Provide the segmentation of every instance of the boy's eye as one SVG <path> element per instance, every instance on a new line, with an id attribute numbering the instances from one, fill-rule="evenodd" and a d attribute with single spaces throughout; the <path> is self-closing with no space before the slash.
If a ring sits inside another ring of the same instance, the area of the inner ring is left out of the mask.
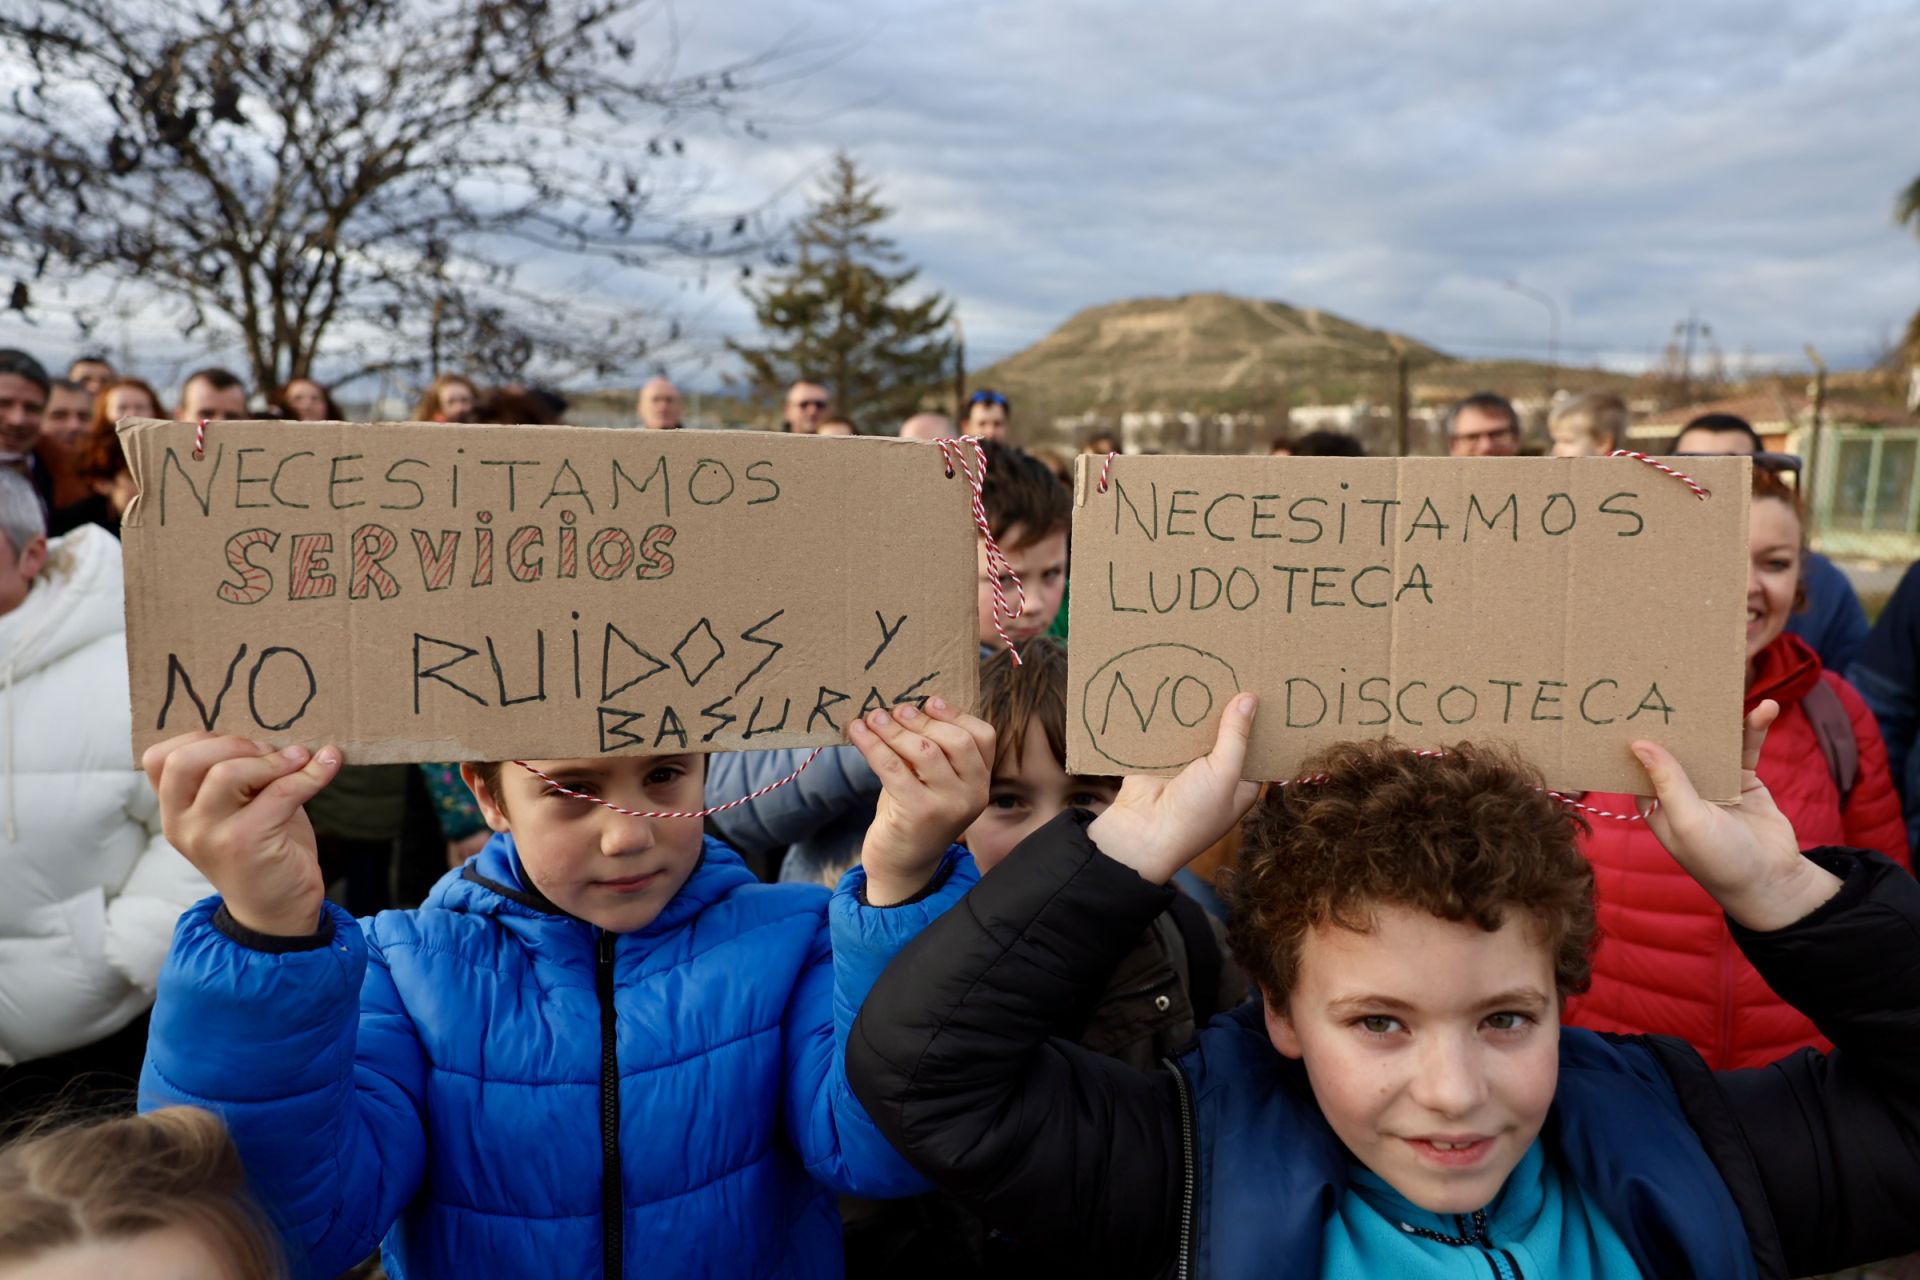
<path id="1" fill-rule="evenodd" d="M 989 806 L 997 810 L 1009 812 L 1024 807 L 1024 802 L 1019 795 L 1002 793 L 990 796 Z"/>
<path id="2" fill-rule="evenodd" d="M 1073 793 L 1068 799 L 1068 806 L 1075 808 L 1096 809 L 1111 804 L 1113 798 L 1111 794 L 1103 791 L 1088 790 Z"/>
<path id="3" fill-rule="evenodd" d="M 1370 1015 L 1358 1018 L 1354 1024 L 1370 1035 L 1381 1036 L 1389 1035 L 1401 1029 L 1401 1024 L 1397 1018 L 1385 1015 Z"/>
<path id="4" fill-rule="evenodd" d="M 646 784 L 650 786 L 667 784 L 683 776 L 685 771 L 677 766 L 661 766 L 649 772 L 645 780 Z"/>
<path id="5" fill-rule="evenodd" d="M 1496 1031 L 1515 1031 L 1523 1029 L 1534 1021 L 1532 1017 L 1522 1012 L 1504 1011 L 1490 1015 L 1485 1021 L 1487 1026 Z"/>
<path id="6" fill-rule="evenodd" d="M 558 781 L 557 785 L 543 789 L 542 795 L 558 798 L 564 800 L 591 796 L 595 794 L 595 789 L 592 783 L 582 780 L 563 780 Z"/>

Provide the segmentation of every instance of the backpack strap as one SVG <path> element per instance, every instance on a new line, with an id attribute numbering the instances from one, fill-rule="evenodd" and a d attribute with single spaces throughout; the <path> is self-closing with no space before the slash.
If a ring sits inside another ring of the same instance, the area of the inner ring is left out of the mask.
<path id="1" fill-rule="evenodd" d="M 1194 1009 L 1196 1027 L 1204 1027 L 1220 1009 L 1218 1005 L 1218 993 L 1224 969 L 1224 958 L 1218 941 L 1204 907 L 1177 887 L 1169 912 L 1180 934 L 1187 962 L 1190 1001 Z"/>
<path id="2" fill-rule="evenodd" d="M 1802 699 L 1800 705 L 1810 722 L 1831 775 L 1840 793 L 1842 808 L 1848 803 L 1859 776 L 1859 749 L 1852 722 L 1838 694 L 1823 676 Z"/>

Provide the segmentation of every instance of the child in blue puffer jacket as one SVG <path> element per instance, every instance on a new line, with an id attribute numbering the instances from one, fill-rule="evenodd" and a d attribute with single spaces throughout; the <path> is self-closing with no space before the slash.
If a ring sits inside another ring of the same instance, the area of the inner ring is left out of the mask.
<path id="1" fill-rule="evenodd" d="M 326 901 L 304 804 L 337 774 L 342 754 L 191 733 L 146 752 L 168 836 L 221 892 L 184 915 L 160 981 L 140 1099 L 143 1109 L 190 1102 L 221 1114 L 300 1274 L 328 1278 L 381 1245 L 390 1276 L 839 1276 L 843 1266 L 833 1192 L 886 1197 L 925 1189 L 874 1128 L 844 1082 L 843 1039 L 871 983 L 895 951 L 974 883 L 973 866 L 951 842 L 984 806 L 994 748 L 990 727 L 935 700 L 870 714 L 850 734 L 885 786 L 862 860 L 833 897 L 817 886 L 759 884 L 727 845 L 703 837 L 698 817 L 639 817 L 701 808 L 705 758 L 695 754 L 462 766 L 495 835 L 481 853 L 440 881 L 423 907 L 356 921 Z"/>

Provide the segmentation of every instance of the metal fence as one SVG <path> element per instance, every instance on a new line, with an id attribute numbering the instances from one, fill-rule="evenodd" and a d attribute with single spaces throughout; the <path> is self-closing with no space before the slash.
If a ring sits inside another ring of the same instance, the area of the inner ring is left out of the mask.
<path id="1" fill-rule="evenodd" d="M 1814 546 L 1830 556 L 1904 563 L 1920 557 L 1920 484 L 1920 427 L 1838 427 L 1821 431 L 1817 456 L 1811 458 L 1809 502 Z M 1804 455 L 1811 440 L 1811 432 L 1794 431 L 1788 447 Z"/>

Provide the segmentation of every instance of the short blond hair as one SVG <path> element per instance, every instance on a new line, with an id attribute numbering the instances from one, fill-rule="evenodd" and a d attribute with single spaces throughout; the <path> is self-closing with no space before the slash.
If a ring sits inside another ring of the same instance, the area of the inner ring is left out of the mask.
<path id="1" fill-rule="evenodd" d="M 0 1265 L 27 1261 L 56 1249 L 94 1241 L 126 1241 L 170 1227 L 192 1231 L 222 1263 L 222 1280 L 278 1280 L 288 1274 L 275 1231 L 249 1192 L 241 1161 L 221 1120 L 203 1109 L 180 1106 L 137 1115 L 43 1129 L 0 1150 Z"/>
<path id="2" fill-rule="evenodd" d="M 1629 411 L 1621 396 L 1603 392 L 1580 395 L 1553 409 L 1549 418 L 1549 432 L 1553 433 L 1563 428 L 1580 432 L 1607 449 L 1619 448 L 1624 440 L 1630 419 Z"/>

